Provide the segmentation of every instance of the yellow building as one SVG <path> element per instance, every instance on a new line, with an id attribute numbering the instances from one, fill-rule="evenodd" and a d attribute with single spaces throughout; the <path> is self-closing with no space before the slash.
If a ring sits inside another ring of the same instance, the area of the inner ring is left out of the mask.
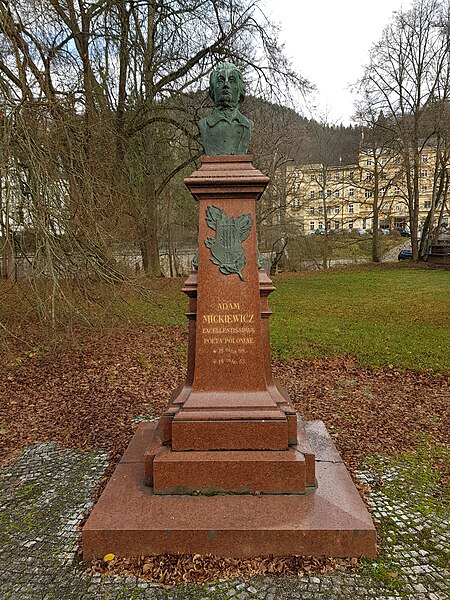
<path id="1" fill-rule="evenodd" d="M 285 187 L 286 191 L 286 218 L 295 223 L 307 234 L 320 233 L 326 231 L 367 231 L 373 227 L 374 201 L 377 197 L 379 227 L 392 229 L 406 229 L 409 224 L 409 216 L 405 178 L 401 159 L 393 153 L 371 152 L 363 151 L 359 153 L 358 164 L 351 165 L 328 167 L 321 164 L 315 164 L 287 167 Z M 419 227 L 423 223 L 431 208 L 436 157 L 435 149 L 427 146 L 420 155 L 419 216 Z M 444 206 L 442 225 L 448 226 L 450 213 L 448 206 Z"/>
<path id="2" fill-rule="evenodd" d="M 287 195 L 287 215 L 300 223 L 305 233 L 309 234 L 327 230 L 342 231 L 362 227 L 362 220 L 360 216 L 360 191 L 354 182 L 358 172 L 357 164 L 341 167 L 325 167 L 319 163 L 297 167 L 288 168 L 286 189 Z M 370 227 L 366 220 L 365 225 Z"/>

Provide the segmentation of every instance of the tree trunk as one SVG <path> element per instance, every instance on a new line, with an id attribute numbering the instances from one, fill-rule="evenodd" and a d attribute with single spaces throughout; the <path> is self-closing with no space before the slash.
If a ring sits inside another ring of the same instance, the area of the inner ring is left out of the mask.
<path id="1" fill-rule="evenodd" d="M 157 233 L 158 229 L 158 220 L 157 201 L 155 185 L 155 161 L 153 129 L 151 125 L 148 125 L 145 132 L 146 172 L 145 204 L 143 218 L 141 245 L 142 256 L 144 269 L 147 275 L 158 277 L 162 275 L 160 264 L 159 250 Z"/>
<path id="2" fill-rule="evenodd" d="M 380 242 L 379 221 L 379 217 L 378 202 L 374 202 L 373 219 L 373 223 L 372 232 L 373 230 L 372 239 L 372 262 L 380 262 L 381 258 L 380 253 Z"/>
<path id="3" fill-rule="evenodd" d="M 172 222 L 173 200 L 173 192 L 171 183 L 168 183 L 168 193 L 167 200 L 168 198 L 167 209 L 167 234 L 168 256 L 170 277 L 178 276 L 178 270 L 175 257 L 175 253 L 173 235 Z"/>
<path id="4" fill-rule="evenodd" d="M 373 204 L 372 247 L 372 258 L 373 262 L 380 262 L 381 259 L 380 254 L 380 246 L 379 223 L 379 195 L 380 190 L 379 185 L 378 158 L 379 157 L 375 156 L 374 175 L 374 192 L 373 190 L 374 198 Z"/>
<path id="5" fill-rule="evenodd" d="M 9 234 L 5 237 L 4 235 L 3 256 L 1 273 L 4 278 L 10 281 L 16 281 L 16 272 L 15 257 L 14 242 L 13 235 Z"/>
<path id="6" fill-rule="evenodd" d="M 446 175 L 445 188 L 444 193 L 442 198 L 442 202 L 436 228 L 433 236 L 432 243 L 434 245 L 438 243 L 439 235 L 442 222 L 445 210 L 447 203 L 447 197 L 449 184 L 449 180 Z"/>

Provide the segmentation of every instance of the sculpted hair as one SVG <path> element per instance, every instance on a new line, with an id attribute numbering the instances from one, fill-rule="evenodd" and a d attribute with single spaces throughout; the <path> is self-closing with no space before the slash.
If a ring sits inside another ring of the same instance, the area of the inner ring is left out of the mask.
<path id="1" fill-rule="evenodd" d="M 218 77 L 222 71 L 230 71 L 235 73 L 237 77 L 240 90 L 239 99 L 239 103 L 243 102 L 245 95 L 246 90 L 245 85 L 241 72 L 237 66 L 232 63 L 228 62 L 223 62 L 216 67 L 212 72 L 210 76 L 209 94 L 215 104 L 215 94 L 214 92 Z"/>

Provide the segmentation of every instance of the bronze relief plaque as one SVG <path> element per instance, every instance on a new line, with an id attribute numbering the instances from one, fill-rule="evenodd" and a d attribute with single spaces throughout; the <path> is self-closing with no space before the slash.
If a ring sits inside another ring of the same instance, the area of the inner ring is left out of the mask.
<path id="1" fill-rule="evenodd" d="M 233 274 L 237 274 L 242 281 L 244 280 L 242 271 L 246 264 L 246 256 L 242 243 L 249 235 L 253 222 L 250 214 L 245 214 L 235 217 L 227 217 L 225 211 L 215 206 L 209 205 L 206 211 L 206 221 L 209 227 L 216 232 L 215 237 L 207 237 L 204 244 L 209 248 L 212 256 L 210 260 L 219 267 L 219 271 L 226 275 Z"/>

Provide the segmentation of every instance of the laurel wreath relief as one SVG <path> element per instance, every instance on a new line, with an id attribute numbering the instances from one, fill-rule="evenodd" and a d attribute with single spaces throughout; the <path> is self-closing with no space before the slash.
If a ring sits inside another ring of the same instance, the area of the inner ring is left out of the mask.
<path id="1" fill-rule="evenodd" d="M 206 219 L 208 226 L 216 232 L 216 237 L 207 237 L 204 244 L 210 249 L 212 257 L 210 259 L 215 265 L 219 266 L 219 271 L 224 274 L 237 274 L 243 282 L 242 271 L 246 263 L 246 258 L 244 249 L 242 243 L 249 235 L 253 222 L 250 214 L 246 214 L 236 217 L 227 217 L 225 211 L 212 205 L 207 207 L 206 214 Z"/>

